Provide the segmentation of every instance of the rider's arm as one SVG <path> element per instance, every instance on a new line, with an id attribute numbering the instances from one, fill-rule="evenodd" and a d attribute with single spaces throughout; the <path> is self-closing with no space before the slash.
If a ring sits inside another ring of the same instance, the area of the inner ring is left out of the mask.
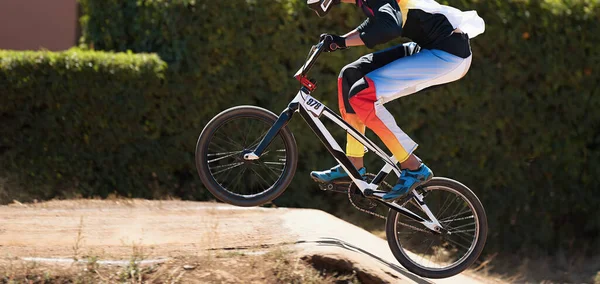
<path id="1" fill-rule="evenodd" d="M 363 11 L 367 10 L 373 12 L 356 30 L 361 40 L 367 47 L 372 48 L 378 44 L 382 44 L 401 36 L 402 32 L 402 15 L 396 1 L 383 1 L 378 4 L 384 4 L 376 9 L 371 10 L 367 9 L 363 9 Z"/>
<path id="2" fill-rule="evenodd" d="M 352 31 L 343 36 L 345 39 L 346 45 L 347 47 L 354 46 L 360 46 L 365 45 L 362 39 L 361 38 L 359 33 L 357 29 L 356 29 Z"/>
<path id="3" fill-rule="evenodd" d="M 344 35 L 342 36 L 346 39 L 346 43 L 348 47 L 351 46 L 360 46 L 364 45 L 364 42 L 360 38 L 359 33 L 357 29 L 355 29 Z M 341 3 L 348 3 L 352 4 L 357 5 L 357 0 L 340 0 Z"/>
<path id="4" fill-rule="evenodd" d="M 401 36 L 402 28 L 402 17 L 398 6 L 395 1 L 391 2 L 396 5 L 383 5 L 374 11 L 369 8 L 363 10 L 363 11 L 367 10 L 373 14 L 367 14 L 368 17 L 359 27 L 343 36 L 345 40 L 346 47 L 367 45 L 365 46 L 372 48 L 376 45 L 384 43 Z M 342 0 L 339 2 L 357 4 L 357 0 Z"/>

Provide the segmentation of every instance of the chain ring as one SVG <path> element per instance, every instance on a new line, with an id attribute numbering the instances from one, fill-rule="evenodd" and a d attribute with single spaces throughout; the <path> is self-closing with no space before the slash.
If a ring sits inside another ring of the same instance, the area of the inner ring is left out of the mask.
<path id="1" fill-rule="evenodd" d="M 386 217 L 382 215 L 375 212 L 377 207 L 377 203 L 364 196 L 354 183 L 351 183 L 348 187 L 347 192 L 349 201 L 356 209 L 360 211 L 374 216 L 382 219 L 386 219 Z M 365 176 L 367 182 L 371 182 L 375 177 L 375 175 L 368 172 Z M 384 181 L 380 186 L 384 188 L 385 191 L 390 190 L 392 188 L 389 184 Z"/>

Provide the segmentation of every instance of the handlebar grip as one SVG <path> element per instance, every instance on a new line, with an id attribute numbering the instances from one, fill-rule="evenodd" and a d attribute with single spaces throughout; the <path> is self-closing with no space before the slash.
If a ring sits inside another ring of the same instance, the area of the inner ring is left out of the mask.
<path id="1" fill-rule="evenodd" d="M 321 37 L 323 44 L 324 45 L 330 48 L 336 47 L 338 45 L 334 43 L 333 38 L 331 35 L 327 34 L 326 35 Z M 334 50 L 333 48 L 332 50 Z"/>

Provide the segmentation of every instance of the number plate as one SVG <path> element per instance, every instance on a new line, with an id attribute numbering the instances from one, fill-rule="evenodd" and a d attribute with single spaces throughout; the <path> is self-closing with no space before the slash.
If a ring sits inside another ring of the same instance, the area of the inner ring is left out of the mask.
<path id="1" fill-rule="evenodd" d="M 303 105 L 305 109 L 312 113 L 314 116 L 319 117 L 322 113 L 325 107 L 322 103 L 317 100 L 309 95 L 308 94 L 305 100 L 304 99 Z"/>

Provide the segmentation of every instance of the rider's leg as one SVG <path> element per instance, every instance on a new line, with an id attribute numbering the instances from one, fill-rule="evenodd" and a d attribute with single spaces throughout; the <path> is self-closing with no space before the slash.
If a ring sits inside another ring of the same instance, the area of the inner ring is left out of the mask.
<path id="1" fill-rule="evenodd" d="M 367 77 L 355 85 L 357 92 L 351 95 L 350 102 L 357 114 L 367 127 L 374 131 L 388 148 L 400 163 L 406 163 L 408 160 L 408 165 L 412 165 L 413 159 L 411 159 L 412 153 L 419 146 L 399 128 L 394 118 L 382 104 L 378 103 L 375 90 L 374 83 Z"/>
<path id="2" fill-rule="evenodd" d="M 398 182 L 391 192 L 383 198 L 387 200 L 393 200 L 429 180 L 433 175 L 430 169 L 420 162 L 412 153 L 417 148 L 417 144 L 398 127 L 395 120 L 383 104 L 397 98 L 414 93 L 427 87 L 460 79 L 466 72 L 470 65 L 470 58 L 464 59 L 439 50 L 422 50 L 419 54 L 397 60 L 368 74 L 353 85 L 349 95 L 350 104 L 362 121 L 377 134 L 405 169 L 399 178 Z"/>
<path id="3" fill-rule="evenodd" d="M 365 55 L 354 62 L 344 67 L 340 73 L 338 80 L 338 100 L 341 117 L 357 130 L 363 134 L 365 133 L 365 125 L 356 114 L 349 102 L 349 96 L 350 90 L 355 83 L 367 74 L 400 58 L 411 55 L 419 50 L 415 43 L 408 43 L 390 48 L 374 53 Z M 363 145 L 351 136 L 347 134 L 346 154 L 361 174 L 367 173 L 364 167 L 363 158 L 365 150 Z M 330 170 L 310 172 L 313 179 L 323 182 L 330 182 L 339 178 L 344 178 L 348 176 L 338 165 Z"/>
<path id="4" fill-rule="evenodd" d="M 406 161 L 405 161 L 401 163 L 401 167 L 402 169 L 417 170 L 420 166 L 423 163 L 413 154 L 411 154 Z"/>
<path id="5" fill-rule="evenodd" d="M 401 163 L 401 167 L 402 169 L 406 169 L 415 170 L 419 168 L 422 162 L 413 154 L 411 154 L 407 160 L 405 162 Z M 364 166 L 364 157 L 356 157 L 348 156 L 349 159 L 357 169 L 363 168 Z"/>
<path id="6" fill-rule="evenodd" d="M 354 157 L 348 156 L 349 160 L 351 161 L 355 168 L 359 169 L 364 167 L 364 158 L 362 157 Z"/>
<path id="7" fill-rule="evenodd" d="M 409 56 L 418 52 L 421 49 L 414 43 L 406 43 L 377 52 L 363 56 L 358 60 L 344 67 L 340 73 L 338 80 L 338 101 L 341 117 L 363 135 L 365 132 L 365 126 L 361 119 L 356 114 L 349 101 L 350 93 L 353 86 L 367 74 L 403 57 Z M 364 146 L 353 137 L 347 133 L 346 154 L 357 169 L 364 167 L 363 158 L 365 151 Z"/>
<path id="8" fill-rule="evenodd" d="M 365 126 L 352 109 L 347 99 L 347 93 L 352 84 L 364 76 L 366 73 L 361 72 L 360 66 L 364 66 L 367 60 L 363 57 L 357 61 L 350 64 L 343 68 L 338 79 L 338 101 L 341 115 L 344 120 L 361 133 L 365 134 Z M 363 162 L 364 150 L 364 146 L 350 135 L 347 135 L 346 155 L 361 175 L 367 174 Z M 348 174 L 338 165 L 328 170 L 320 171 L 312 171 L 310 174 L 313 179 L 317 181 L 326 183 L 348 178 Z"/>

